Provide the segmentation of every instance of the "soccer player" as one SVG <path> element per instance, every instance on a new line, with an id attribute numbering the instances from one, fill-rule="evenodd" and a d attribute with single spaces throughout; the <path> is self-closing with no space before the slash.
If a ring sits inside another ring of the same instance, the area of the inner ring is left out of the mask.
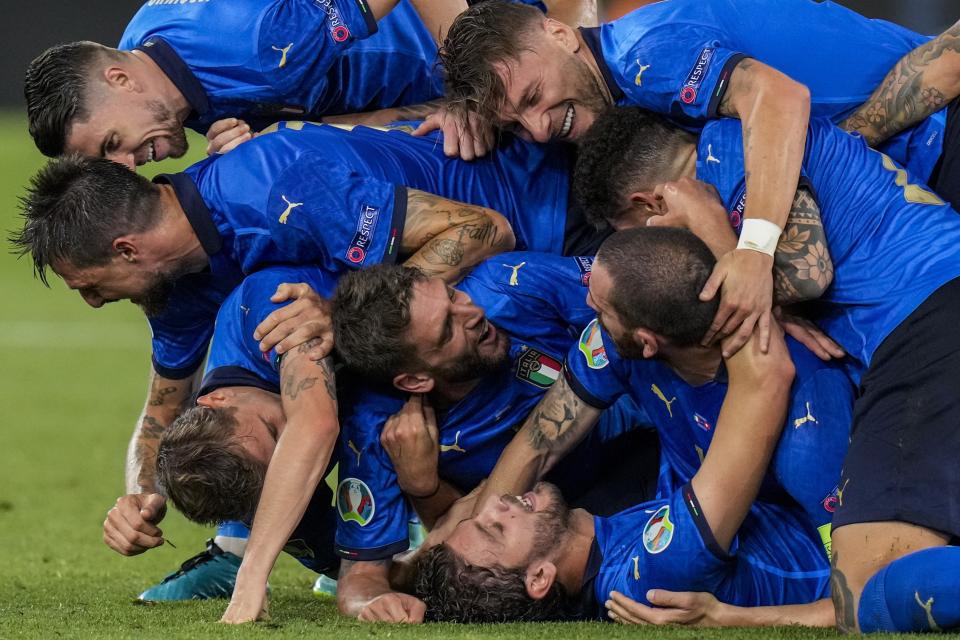
<path id="1" fill-rule="evenodd" d="M 418 6 L 431 26 L 425 27 L 407 0 L 276 0 L 269 2 L 174 3 L 146 2 L 128 26 L 117 49 L 90 42 L 78 42 L 52 47 L 33 61 L 27 71 L 25 91 L 31 134 L 40 150 L 51 157 L 70 150 L 135 166 L 149 161 L 181 156 L 186 150 L 185 126 L 204 134 L 214 121 L 237 116 L 258 129 L 281 119 L 303 116 L 313 118 L 421 103 L 441 96 L 441 86 L 433 67 L 437 48 L 430 34 L 442 31 L 441 23 L 450 21 L 461 3 L 420 2 Z"/>
<path id="2" fill-rule="evenodd" d="M 461 521 L 443 543 L 430 549 L 420 561 L 417 593 L 426 600 L 429 614 L 437 619 L 481 622 L 601 617 L 608 594 L 614 590 L 644 602 L 649 589 L 695 589 L 715 593 L 720 600 L 757 606 L 802 604 L 824 600 L 816 609 L 804 608 L 807 623 L 830 624 L 828 566 L 814 531 L 789 507 L 753 502 L 783 425 L 792 377 L 789 353 L 778 334 L 764 355 L 755 341 L 725 360 L 730 386 L 710 449 L 692 480 L 653 501 L 642 503 L 610 518 L 595 518 L 583 510 L 569 510 L 556 490 L 543 482 L 524 495 L 494 495 L 479 504 L 475 516 Z M 552 435 L 568 433 L 562 424 Z"/>
<path id="3" fill-rule="evenodd" d="M 839 121 L 862 103 L 898 58 L 927 39 L 890 23 L 864 18 L 834 3 L 791 0 L 776 3 L 775 11 L 763 0 L 676 0 L 648 5 L 600 28 L 575 30 L 524 7 L 492 2 L 472 7 L 455 21 L 440 52 L 447 78 L 447 101 L 488 116 L 493 122 L 521 127 L 537 140 L 579 138 L 607 105 L 639 105 L 669 116 L 684 127 L 698 128 L 709 119 L 728 115 L 743 120 L 743 143 L 750 195 L 743 213 L 746 223 L 742 244 L 721 259 L 708 289 L 712 293 L 722 285 L 722 304 L 707 338 L 735 333 L 734 349 L 745 341 L 758 320 L 763 331 L 772 306 L 771 257 L 743 247 L 775 241 L 786 221 L 802 161 L 808 115 L 827 115 Z M 909 161 L 917 176 L 928 177 L 940 154 L 945 115 L 941 113 L 921 129 L 891 142 L 900 161 Z"/>
<path id="4" fill-rule="evenodd" d="M 940 602 L 956 600 L 956 550 L 945 546 L 960 530 L 955 514 L 960 513 L 960 473 L 938 455 L 959 445 L 952 420 L 960 401 L 946 381 L 955 379 L 960 365 L 960 340 L 952 328 L 960 319 L 960 220 L 955 211 L 888 157 L 867 147 L 863 140 L 818 119 L 810 122 L 802 171 L 816 199 L 833 264 L 833 282 L 815 306 L 813 317 L 851 356 L 845 367 L 861 388 L 854 407 L 851 443 L 840 482 L 833 522 L 834 601 L 841 630 L 923 630 L 955 626 L 960 619 L 949 606 L 929 619 L 923 611 L 930 597 Z M 660 213 L 694 229 L 703 217 L 696 210 L 663 212 L 657 186 L 682 177 L 697 177 L 717 187 L 721 201 L 696 206 L 723 208 L 736 228 L 744 194 L 740 123 L 725 119 L 705 126 L 698 139 L 652 115 L 627 109 L 602 116 L 584 143 L 576 179 L 597 215 L 619 228 L 642 225 Z M 631 167 L 618 160 L 615 170 L 629 179 L 607 181 L 603 154 L 613 152 L 633 160 Z M 930 594 L 915 598 L 913 576 L 927 575 Z M 809 278 L 822 276 L 820 260 L 805 260 Z"/>
<path id="5" fill-rule="evenodd" d="M 342 435 L 336 550 L 343 560 L 336 594 L 341 612 L 365 620 L 421 622 L 423 605 L 410 595 L 391 591 L 388 581 L 393 555 L 407 549 L 407 522 L 414 507 L 427 524 L 445 511 L 461 492 L 471 490 L 488 474 L 518 425 L 560 374 L 561 360 L 592 313 L 584 301 L 591 260 L 532 253 L 509 253 L 485 261 L 456 288 L 414 270 L 385 265 L 357 272 L 340 280 L 333 302 L 337 348 L 346 365 L 368 384 L 349 385 L 349 392 L 340 396 Z M 621 403 L 602 417 L 598 433 L 578 451 L 579 457 L 558 475 L 571 491 L 588 489 L 600 461 L 599 441 L 608 442 L 646 420 L 630 403 Z M 422 434 L 423 447 L 391 454 L 388 421 L 394 416 Z M 622 446 L 615 448 L 618 462 L 640 467 L 639 478 L 656 473 L 656 464 L 643 449 L 626 455 Z M 409 467 L 429 467 L 429 473 L 404 474 Z M 642 479 L 630 488 L 643 491 Z M 619 496 L 606 494 L 606 503 Z"/>
<path id="6" fill-rule="evenodd" d="M 197 164 L 185 173 L 162 177 L 156 185 L 108 160 L 70 157 L 54 161 L 37 176 L 25 207 L 26 223 L 14 243 L 23 251 L 32 253 L 40 275 L 48 265 L 69 281 L 93 307 L 129 296 L 146 308 L 153 333 L 152 391 L 128 452 L 127 499 L 136 501 L 137 512 L 156 490 L 154 473 L 155 443 L 165 426 L 172 422 L 191 393 L 192 380 L 204 356 L 219 304 L 245 273 L 274 262 L 316 263 L 332 273 L 416 251 L 411 242 L 427 243 L 411 260 L 422 268 L 456 278 L 465 265 L 486 252 L 513 246 L 512 232 L 500 215 L 480 207 L 457 203 L 396 184 L 366 179 L 345 167 L 329 165 L 312 147 L 294 144 L 298 133 L 293 130 L 262 138 L 224 156 Z"/>

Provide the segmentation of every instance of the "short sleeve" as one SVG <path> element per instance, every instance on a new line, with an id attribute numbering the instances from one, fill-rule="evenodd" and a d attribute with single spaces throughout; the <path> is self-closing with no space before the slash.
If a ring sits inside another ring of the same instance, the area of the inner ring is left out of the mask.
<path id="1" fill-rule="evenodd" d="M 272 188 L 267 205 L 269 229 L 273 241 L 288 261 L 316 264 L 332 274 L 375 264 L 395 261 L 399 252 L 406 212 L 407 195 L 405 187 L 365 176 L 344 166 L 327 162 L 315 152 L 303 155 L 279 177 Z"/>
<path id="2" fill-rule="evenodd" d="M 622 371 L 627 365 L 619 356 L 611 340 L 601 327 L 598 320 L 594 319 L 586 327 L 568 353 L 564 368 L 565 379 L 579 398 L 597 409 L 606 409 L 627 391 L 627 384 Z"/>
<path id="3" fill-rule="evenodd" d="M 356 561 L 366 561 L 386 559 L 409 548 L 408 522 L 413 513 L 400 489 L 392 463 L 375 434 L 379 434 L 381 423 L 372 429 L 369 425 L 356 430 L 357 420 L 374 420 L 379 423 L 386 417 L 365 413 L 364 417 L 356 414 L 345 420 L 342 426 L 339 478 L 336 494 L 337 519 L 336 552 L 340 557 Z"/>

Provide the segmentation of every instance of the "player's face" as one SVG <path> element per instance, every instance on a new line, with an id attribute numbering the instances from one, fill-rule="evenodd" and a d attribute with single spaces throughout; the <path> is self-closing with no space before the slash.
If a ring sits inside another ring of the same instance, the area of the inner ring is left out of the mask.
<path id="1" fill-rule="evenodd" d="M 546 33 L 531 35 L 535 40 L 531 50 L 522 52 L 517 60 L 505 64 L 499 72 L 506 90 L 506 103 L 499 114 L 503 125 L 526 132 L 526 136 L 538 142 L 554 140 L 577 140 L 592 124 L 597 115 L 607 106 L 605 94 L 600 82 L 587 63 Z"/>
<path id="2" fill-rule="evenodd" d="M 497 370 L 506 364 L 509 354 L 509 339 L 507 334 L 488 321 L 483 310 L 475 304 L 467 294 L 448 285 L 438 278 L 415 283 L 410 303 L 410 323 L 406 338 L 416 347 L 418 356 L 427 366 L 435 377 L 450 382 L 462 382 L 477 379 Z"/>
<path id="3" fill-rule="evenodd" d="M 95 157 L 104 157 L 127 166 L 132 169 L 149 161 L 158 161 L 169 157 L 178 158 L 186 154 L 187 142 L 183 125 L 171 110 L 155 99 L 146 99 L 137 94 L 110 90 L 109 98 L 93 106 L 90 118 L 85 122 L 74 123 L 70 130 L 67 142 L 67 150 Z"/>
<path id="4" fill-rule="evenodd" d="M 507 495 L 500 497 L 491 496 L 475 516 L 461 521 L 445 541 L 453 550 L 469 564 L 477 566 L 499 566 L 507 568 L 523 567 L 536 560 L 548 557 L 563 541 L 568 527 L 569 509 L 557 487 L 548 483 L 539 483 L 533 491 L 520 496 Z"/>
<path id="5" fill-rule="evenodd" d="M 222 387 L 197 399 L 198 405 L 230 409 L 238 423 L 236 434 L 241 445 L 252 458 L 264 464 L 269 464 L 279 435 L 285 424 L 285 415 L 278 395 L 255 387 Z"/>
<path id="6" fill-rule="evenodd" d="M 597 313 L 598 321 L 614 342 L 618 352 L 623 358 L 632 359 L 643 359 L 643 348 L 634 341 L 610 302 L 610 297 L 613 293 L 613 286 L 610 274 L 603 262 L 596 260 L 592 267 L 587 298 L 587 304 Z"/>
<path id="7" fill-rule="evenodd" d="M 130 263 L 117 255 L 113 260 L 105 265 L 79 268 L 62 261 L 55 265 L 54 270 L 64 281 L 68 287 L 78 292 L 87 304 L 95 308 L 99 308 L 108 303 L 128 299 L 142 308 L 146 315 L 151 316 L 161 313 L 166 306 L 176 278 L 173 274 L 156 271 L 145 268 L 139 263 Z"/>

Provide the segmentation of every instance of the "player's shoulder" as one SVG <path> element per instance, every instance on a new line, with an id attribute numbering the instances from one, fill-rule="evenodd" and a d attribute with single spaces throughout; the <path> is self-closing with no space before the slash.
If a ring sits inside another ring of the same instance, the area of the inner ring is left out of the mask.
<path id="1" fill-rule="evenodd" d="M 500 254 L 487 259 L 475 268 L 465 282 L 472 280 L 489 287 L 500 287 L 507 291 L 539 292 L 545 293 L 550 290 L 543 288 L 551 284 L 555 286 L 567 284 L 585 287 L 589 284 L 593 261 L 593 257 L 571 257 L 539 252 L 516 251 Z"/>

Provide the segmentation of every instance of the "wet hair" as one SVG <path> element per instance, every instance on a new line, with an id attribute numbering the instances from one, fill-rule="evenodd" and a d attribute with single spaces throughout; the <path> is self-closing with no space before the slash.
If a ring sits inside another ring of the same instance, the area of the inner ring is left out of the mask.
<path id="1" fill-rule="evenodd" d="M 163 434 L 160 440 L 157 458 L 157 473 L 160 486 L 173 503 L 189 520 L 202 524 L 214 524 L 222 521 L 249 519 L 255 513 L 266 473 L 266 465 L 252 458 L 239 441 L 237 434 L 238 422 L 232 409 L 196 406 L 183 413 Z"/>
<path id="2" fill-rule="evenodd" d="M 575 607 L 562 585 L 555 581 L 544 598 L 537 600 L 528 595 L 525 582 L 525 570 L 521 568 L 510 569 L 498 566 L 484 567 L 469 565 L 446 544 L 440 544 L 430 549 L 419 559 L 415 593 L 427 606 L 427 616 L 432 620 L 471 623 L 532 622 L 536 621 L 569 620 L 574 617 Z"/>
<path id="3" fill-rule="evenodd" d="M 611 277 L 609 301 L 627 331 L 642 327 L 666 337 L 679 346 L 689 346 L 699 343 L 708 330 L 719 304 L 718 297 L 706 302 L 699 300 L 699 294 L 710 275 L 716 262 L 714 256 L 703 242 L 689 230 L 664 227 L 643 227 L 614 233 L 602 243 L 596 259 Z"/>
<path id="4" fill-rule="evenodd" d="M 30 63 L 25 75 L 24 94 L 27 106 L 29 132 L 39 150 L 45 155 L 52 157 L 64 153 L 67 138 L 74 123 L 86 121 L 90 116 L 90 88 L 95 69 L 105 60 L 119 59 L 119 51 L 88 40 L 56 45 L 48 49 Z"/>
<path id="5" fill-rule="evenodd" d="M 144 232 L 154 227 L 160 219 L 159 189 L 148 180 L 120 164 L 104 159 L 71 154 L 50 161 L 32 178 L 26 193 L 21 199 L 23 227 L 9 236 L 13 249 L 20 256 L 31 254 L 35 275 L 48 286 L 46 270 L 60 260 L 80 268 L 103 265 L 109 262 L 114 254 L 113 241 L 122 235 Z"/>
<path id="6" fill-rule="evenodd" d="M 650 191 L 659 183 L 673 177 L 665 175 L 680 145 L 693 141 L 693 137 L 657 114 L 635 107 L 613 107 L 601 113 L 580 140 L 573 178 L 574 199 L 590 223 L 599 226 L 614 222 L 629 211 L 629 196 L 638 191 Z"/>

